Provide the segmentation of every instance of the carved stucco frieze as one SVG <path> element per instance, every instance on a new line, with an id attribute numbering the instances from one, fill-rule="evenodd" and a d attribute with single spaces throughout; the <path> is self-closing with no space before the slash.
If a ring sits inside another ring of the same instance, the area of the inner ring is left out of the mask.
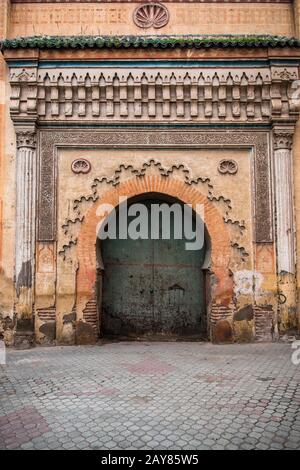
<path id="1" fill-rule="evenodd" d="M 103 131 L 57 130 L 52 129 L 40 131 L 40 158 L 39 193 L 38 238 L 42 241 L 50 241 L 56 239 L 56 182 L 57 162 L 56 158 L 57 148 L 62 148 L 80 145 L 84 142 L 86 147 L 112 148 L 116 147 L 121 148 L 197 148 L 214 147 L 219 148 L 230 147 L 234 148 L 241 147 L 253 149 L 254 194 L 255 218 L 256 222 L 255 231 L 255 241 L 260 242 L 271 242 L 273 237 L 272 230 L 272 218 L 270 188 L 270 171 L 268 137 L 268 133 L 257 131 L 245 132 L 237 131 L 229 133 L 225 131 L 213 131 L 209 132 L 184 130 L 180 131 L 119 130 L 117 133 L 115 129 Z"/>
<path id="2" fill-rule="evenodd" d="M 23 118 L 28 118 L 31 120 L 37 118 L 37 93 L 38 89 L 37 84 L 37 67 L 28 67 L 22 68 L 10 69 L 10 83 L 11 87 L 10 106 L 10 111 L 12 119 L 18 121 L 22 114 Z"/>
<path id="3" fill-rule="evenodd" d="M 77 68 L 14 68 L 10 68 L 11 98 L 11 115 L 14 120 L 25 119 L 34 115 L 40 123 L 53 120 L 98 122 L 117 121 L 147 121 L 244 122 L 250 121 L 261 122 L 268 122 L 273 116 L 292 117 L 299 112 L 300 99 L 295 99 L 296 93 L 295 87 L 298 77 L 297 67 L 288 66 L 284 67 L 230 68 L 215 69 L 207 67 L 165 67 L 158 70 L 159 65 L 155 68 L 123 67 L 109 68 L 105 67 Z"/>
<path id="4" fill-rule="evenodd" d="M 77 68 L 46 68 L 38 66 L 10 69 L 12 90 L 11 105 L 11 114 L 14 121 L 36 120 L 37 126 L 46 123 L 94 123 L 124 122 L 135 124 L 139 122 L 184 122 L 215 123 L 270 123 L 278 117 L 295 121 L 299 106 L 291 90 L 299 75 L 295 66 L 265 66 L 215 69 L 208 67 L 166 67 L 160 70 L 150 68 L 107 68 L 103 67 Z M 242 146 L 254 149 L 254 164 L 255 238 L 257 242 L 268 242 L 272 240 L 272 227 L 268 136 L 268 132 L 257 132 L 252 129 L 244 132 L 162 131 L 105 131 L 60 130 L 42 131 L 40 139 L 39 240 L 53 240 L 56 235 L 55 221 L 56 217 L 56 160 L 55 153 L 58 146 L 83 144 L 99 146 L 140 147 L 168 147 Z"/>
<path id="5" fill-rule="evenodd" d="M 217 192 L 210 178 L 206 176 L 205 177 L 193 175 L 190 168 L 183 163 L 173 164 L 169 166 L 165 166 L 161 161 L 152 158 L 145 161 L 141 164 L 134 165 L 130 164 L 121 164 L 114 170 L 113 174 L 95 177 L 91 183 L 89 192 L 82 194 L 72 201 L 73 214 L 68 216 L 61 227 L 65 238 L 59 248 L 59 255 L 71 262 L 70 251 L 73 246 L 77 245 L 78 237 L 77 227 L 85 220 L 87 208 L 101 197 L 101 191 L 104 190 L 106 185 L 118 186 L 124 178 L 142 178 L 155 169 L 159 175 L 165 178 L 172 177 L 175 173 L 177 178 L 181 179 L 185 184 L 190 185 L 201 186 L 201 190 L 206 196 L 209 201 L 217 204 L 222 202 L 223 222 L 235 229 L 231 246 L 239 256 L 242 262 L 245 262 L 250 253 L 240 244 L 246 228 L 244 220 L 235 220 L 232 214 L 232 200 Z"/>
<path id="6" fill-rule="evenodd" d="M 272 79 L 277 80 L 282 81 L 280 80 L 287 81 L 294 80 L 298 79 L 298 72 L 297 67 L 281 67 L 276 66 L 271 68 Z"/>
<path id="7" fill-rule="evenodd" d="M 17 147 L 18 149 L 22 147 L 25 147 L 35 149 L 37 141 L 36 136 L 36 132 L 31 130 L 21 130 L 17 129 L 16 135 Z"/>

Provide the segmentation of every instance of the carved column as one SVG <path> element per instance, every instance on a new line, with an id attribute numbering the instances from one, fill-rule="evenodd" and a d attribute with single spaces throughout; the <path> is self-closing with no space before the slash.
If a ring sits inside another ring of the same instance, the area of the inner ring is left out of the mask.
<path id="1" fill-rule="evenodd" d="M 279 327 L 282 331 L 289 327 L 295 326 L 296 318 L 296 294 L 295 261 L 295 240 L 294 217 L 293 179 L 292 152 L 293 128 L 274 128 L 273 139 L 274 147 L 275 187 L 276 209 L 276 233 L 277 255 L 277 261 L 279 305 Z"/>
<path id="2" fill-rule="evenodd" d="M 28 347 L 33 343 L 34 333 L 33 310 L 35 251 L 35 213 L 36 191 L 36 134 L 34 128 L 17 129 L 16 186 L 16 224 L 15 247 L 15 274 L 16 296 L 16 323 L 15 346 L 24 348 Z"/>

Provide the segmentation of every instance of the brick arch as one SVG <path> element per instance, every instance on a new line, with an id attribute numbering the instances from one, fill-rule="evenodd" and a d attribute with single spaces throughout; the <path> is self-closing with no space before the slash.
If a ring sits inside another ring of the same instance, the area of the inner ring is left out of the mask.
<path id="1" fill-rule="evenodd" d="M 204 204 L 205 223 L 211 242 L 211 268 L 215 277 L 211 292 L 212 302 L 228 306 L 232 299 L 233 293 L 233 283 L 229 271 L 229 265 L 231 253 L 231 248 L 228 230 L 224 223 L 223 217 L 213 204 L 198 189 L 170 176 L 166 177 L 152 175 L 132 178 L 105 192 L 101 197 L 87 212 L 82 223 L 77 244 L 78 261 L 79 265 L 77 275 L 77 311 L 79 315 L 87 301 L 93 297 L 96 278 L 96 234 L 97 226 L 101 220 L 96 213 L 99 204 L 109 204 L 114 207 L 118 207 L 120 195 L 129 198 L 151 192 L 164 194 L 178 199 L 184 203 L 191 204 L 195 211 L 197 204 Z"/>

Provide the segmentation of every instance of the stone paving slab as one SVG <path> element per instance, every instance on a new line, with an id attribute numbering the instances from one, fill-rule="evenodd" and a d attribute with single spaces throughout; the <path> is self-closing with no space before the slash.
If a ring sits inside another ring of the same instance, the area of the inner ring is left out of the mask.
<path id="1" fill-rule="evenodd" d="M 39 347 L 25 351 L 7 350 L 7 365 L 0 367 L 0 449 L 116 449 L 194 450 L 209 449 L 300 449 L 300 365 L 294 365 L 291 360 L 292 349 L 290 344 L 272 343 L 221 345 L 182 342 L 170 343 L 122 342 L 91 346 L 59 347 Z"/>

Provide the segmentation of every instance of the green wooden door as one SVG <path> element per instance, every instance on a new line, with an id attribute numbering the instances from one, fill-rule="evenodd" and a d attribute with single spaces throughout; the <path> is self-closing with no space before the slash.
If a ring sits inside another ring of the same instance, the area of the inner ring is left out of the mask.
<path id="1" fill-rule="evenodd" d="M 131 336 L 164 336 L 162 337 L 196 335 L 203 336 L 205 332 L 205 312 L 204 283 L 202 267 L 205 253 L 205 245 L 201 250 L 191 251 L 185 249 L 186 239 L 174 239 L 172 227 L 170 239 L 142 239 L 134 240 L 128 239 L 104 240 L 100 243 L 104 268 L 102 290 L 101 330 L 104 335 Z M 153 202 L 158 204 L 166 201 L 156 200 L 140 201 L 149 208 Z M 151 223 L 149 209 L 149 228 Z"/>

